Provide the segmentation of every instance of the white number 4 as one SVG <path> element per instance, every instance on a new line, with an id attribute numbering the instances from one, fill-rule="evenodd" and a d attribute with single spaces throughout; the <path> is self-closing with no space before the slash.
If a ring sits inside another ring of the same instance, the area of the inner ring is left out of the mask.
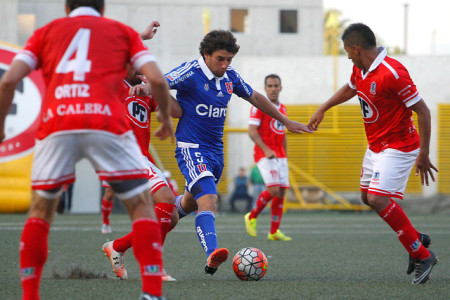
<path id="1" fill-rule="evenodd" d="M 90 72 L 91 68 L 91 61 L 87 59 L 89 47 L 91 30 L 82 28 L 77 31 L 77 32 L 57 66 L 56 69 L 56 73 L 64 73 L 74 72 L 73 79 L 75 81 L 85 81 L 85 73 Z M 76 58 L 70 59 L 74 53 L 76 51 Z"/>

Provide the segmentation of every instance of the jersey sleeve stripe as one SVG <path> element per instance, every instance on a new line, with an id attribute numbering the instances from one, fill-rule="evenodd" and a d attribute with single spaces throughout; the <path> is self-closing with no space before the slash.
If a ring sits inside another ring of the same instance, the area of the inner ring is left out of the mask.
<path id="1" fill-rule="evenodd" d="M 351 89 L 356 90 L 356 86 L 351 83 L 353 82 L 349 81 L 348 84 Z"/>
<path id="2" fill-rule="evenodd" d="M 191 62 L 185 65 L 186 66 L 180 67 L 181 68 L 174 70 L 179 73 L 179 77 L 184 74 L 188 72 L 188 71 L 194 67 L 197 67 L 198 65 L 197 63 L 193 63 Z"/>
<path id="3" fill-rule="evenodd" d="M 402 94 L 404 91 L 411 87 L 411 85 L 406 86 L 405 88 L 398 92 L 398 95 Z"/>
<path id="4" fill-rule="evenodd" d="M 394 75 L 395 79 L 399 79 L 399 75 L 398 74 L 394 69 L 393 67 L 389 65 L 386 61 L 381 62 L 390 70 L 393 75 Z"/>
<path id="5" fill-rule="evenodd" d="M 418 95 L 412 99 L 408 100 L 410 101 L 405 102 L 405 106 L 408 107 L 410 107 L 420 101 L 423 98 L 419 95 Z"/>
<path id="6" fill-rule="evenodd" d="M 24 62 L 33 70 L 35 70 L 37 65 L 37 59 L 35 55 L 32 52 L 25 50 L 16 55 L 13 60 L 20 60 Z"/>
<path id="7" fill-rule="evenodd" d="M 415 98 L 418 94 L 420 92 L 416 91 L 413 95 L 403 100 L 404 103 L 407 102 L 413 98 Z"/>
<path id="8" fill-rule="evenodd" d="M 251 125 L 255 125 L 259 126 L 261 124 L 261 120 L 260 119 L 250 118 L 249 123 L 247 124 Z"/>
<path id="9" fill-rule="evenodd" d="M 145 63 L 151 62 L 155 62 L 156 61 L 155 57 L 148 51 L 146 50 L 138 52 L 136 55 L 135 55 L 132 57 L 131 62 L 135 70 L 139 70 Z"/>

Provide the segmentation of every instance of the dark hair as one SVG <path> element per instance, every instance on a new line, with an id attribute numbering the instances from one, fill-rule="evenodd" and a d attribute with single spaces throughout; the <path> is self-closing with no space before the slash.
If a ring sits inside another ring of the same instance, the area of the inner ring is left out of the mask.
<path id="1" fill-rule="evenodd" d="M 348 26 L 345 30 L 342 36 L 342 41 L 350 46 L 357 45 L 361 46 L 364 49 L 370 49 L 376 46 L 376 39 L 374 34 L 370 28 L 366 25 L 361 23 L 355 23 Z"/>
<path id="2" fill-rule="evenodd" d="M 104 0 L 66 0 L 66 4 L 68 7 L 70 11 L 72 11 L 77 8 L 80 7 L 91 7 L 95 9 L 100 13 L 104 6 Z"/>
<path id="3" fill-rule="evenodd" d="M 264 80 L 264 85 L 266 85 L 268 77 L 269 78 L 278 79 L 280 83 L 281 86 L 281 79 L 278 75 L 274 74 L 270 74 L 266 76 Z"/>
<path id="4" fill-rule="evenodd" d="M 200 44 L 199 51 L 203 58 L 205 54 L 211 55 L 214 51 L 219 50 L 225 50 L 230 53 L 235 54 L 239 51 L 240 46 L 236 44 L 236 39 L 233 34 L 229 31 L 221 30 L 214 30 L 206 34 Z"/>

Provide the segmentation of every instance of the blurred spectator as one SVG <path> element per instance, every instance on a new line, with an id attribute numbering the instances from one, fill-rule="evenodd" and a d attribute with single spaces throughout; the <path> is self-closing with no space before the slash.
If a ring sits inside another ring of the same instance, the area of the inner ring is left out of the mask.
<path id="1" fill-rule="evenodd" d="M 247 202 L 246 212 L 250 211 L 252 207 L 252 197 L 249 195 L 248 190 L 248 179 L 245 173 L 246 169 L 241 167 L 239 170 L 238 176 L 236 176 L 235 181 L 235 188 L 230 198 L 230 204 L 232 213 L 233 212 L 237 212 L 236 208 L 235 207 L 235 201 L 239 199 L 240 200 L 246 200 Z"/>

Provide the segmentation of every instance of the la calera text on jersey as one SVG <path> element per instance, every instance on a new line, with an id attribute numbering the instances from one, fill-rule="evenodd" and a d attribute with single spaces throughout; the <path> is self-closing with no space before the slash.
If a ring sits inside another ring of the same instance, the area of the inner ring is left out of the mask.
<path id="1" fill-rule="evenodd" d="M 105 115 L 111 116 L 112 114 L 109 105 L 100 103 L 94 103 L 87 102 L 83 103 L 68 104 L 62 103 L 57 106 L 55 112 L 50 108 L 45 112 L 44 112 L 42 117 L 44 122 L 46 122 L 50 119 L 53 118 L 55 113 L 59 116 L 84 114 Z M 91 96 L 89 92 L 90 86 L 87 84 L 65 84 L 56 87 L 55 92 L 55 99 L 87 98 Z"/>

